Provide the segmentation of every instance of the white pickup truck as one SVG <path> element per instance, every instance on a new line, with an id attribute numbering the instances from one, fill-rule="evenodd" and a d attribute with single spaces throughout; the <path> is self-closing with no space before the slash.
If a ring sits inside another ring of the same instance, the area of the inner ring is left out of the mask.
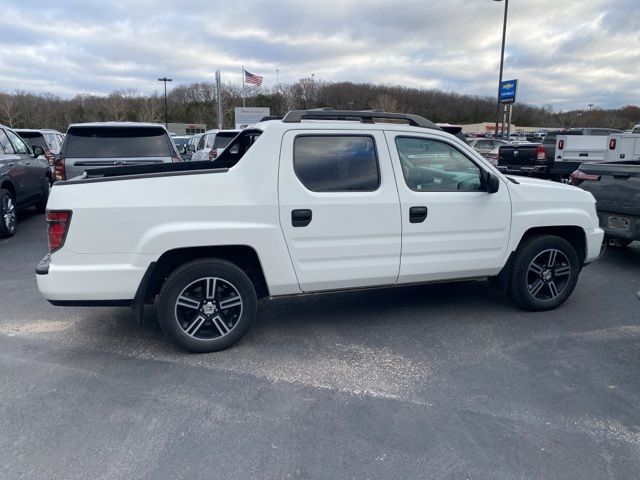
<path id="1" fill-rule="evenodd" d="M 173 342 L 188 351 L 203 352 L 225 349 L 240 339 L 254 319 L 258 298 L 463 279 L 492 278 L 522 308 L 542 311 L 560 306 L 572 293 L 582 267 L 598 258 L 603 239 L 592 194 L 577 188 L 544 180 L 506 177 L 463 142 L 420 116 L 377 112 L 323 110 L 291 111 L 283 119 L 258 123 L 241 132 L 216 160 L 113 168 L 87 172 L 83 177 L 54 184 L 48 205 L 50 251 L 36 268 L 39 291 L 54 305 L 129 305 L 140 319 L 145 305 L 157 302 L 160 326 Z"/>

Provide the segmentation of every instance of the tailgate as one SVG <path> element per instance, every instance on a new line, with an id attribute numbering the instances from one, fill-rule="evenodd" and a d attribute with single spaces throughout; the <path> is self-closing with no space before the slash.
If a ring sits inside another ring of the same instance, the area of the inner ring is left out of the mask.
<path id="1" fill-rule="evenodd" d="M 65 158 L 65 165 L 66 178 L 70 179 L 83 174 L 87 170 L 99 168 L 125 166 L 167 163 L 172 161 L 171 157 L 146 157 L 144 158 Z"/>
<path id="2" fill-rule="evenodd" d="M 499 147 L 499 154 L 498 165 L 511 166 L 530 166 L 536 164 L 536 153 L 537 145 L 509 145 Z"/>
<path id="3" fill-rule="evenodd" d="M 583 181 L 579 187 L 592 193 L 596 200 L 598 210 L 631 215 L 640 216 L 640 162 L 593 164 L 581 165 L 580 171 L 592 175 L 598 176 L 598 180 Z"/>
<path id="4" fill-rule="evenodd" d="M 556 147 L 556 162 L 596 163 L 605 161 L 605 159 L 608 143 L 608 137 L 604 136 L 594 136 L 558 135 Z M 559 145 L 563 145 L 562 150 Z"/>

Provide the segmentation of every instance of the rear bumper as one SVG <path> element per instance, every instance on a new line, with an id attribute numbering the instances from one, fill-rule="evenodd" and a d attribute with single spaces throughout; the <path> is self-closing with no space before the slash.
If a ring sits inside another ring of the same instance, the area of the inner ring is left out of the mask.
<path id="1" fill-rule="evenodd" d="M 613 212 L 598 211 L 599 222 L 608 237 L 629 241 L 640 240 L 640 217 L 623 213 L 618 214 Z M 615 228 L 609 225 L 609 220 L 610 216 L 628 219 L 629 223 L 628 228 L 623 229 L 621 228 Z"/>
<path id="2" fill-rule="evenodd" d="M 61 251 L 44 257 L 36 268 L 36 277 L 38 288 L 44 298 L 55 305 L 122 305 L 131 304 L 148 265 L 136 265 L 124 261 L 123 255 L 80 255 Z"/>
<path id="3" fill-rule="evenodd" d="M 501 165 L 496 166 L 500 172 L 508 174 L 546 174 L 548 171 L 548 167 L 545 165 L 532 165 L 534 166 L 526 165 L 519 166 Z"/>

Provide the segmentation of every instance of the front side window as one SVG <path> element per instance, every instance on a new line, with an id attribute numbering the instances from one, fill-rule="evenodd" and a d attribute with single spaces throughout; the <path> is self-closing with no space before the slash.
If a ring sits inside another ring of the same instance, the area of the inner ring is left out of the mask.
<path id="1" fill-rule="evenodd" d="M 0 153 L 8 154 L 12 154 L 15 153 L 15 152 L 4 130 L 0 128 Z"/>
<path id="2" fill-rule="evenodd" d="M 373 138 L 369 136 L 345 135 L 303 135 L 296 137 L 294 143 L 294 170 L 298 178 L 307 189 L 316 192 L 353 191 L 376 191 L 379 185 L 380 179 L 377 155 Z"/>
<path id="3" fill-rule="evenodd" d="M 25 144 L 23 140 L 10 130 L 7 130 L 6 133 L 14 147 L 16 153 L 21 154 L 29 154 L 29 147 Z"/>
<path id="4" fill-rule="evenodd" d="M 454 147 L 444 142 L 422 138 L 408 137 L 396 137 L 396 145 L 406 184 L 411 190 L 432 192 L 473 191 L 482 191 L 480 168 L 467 157 Z"/>

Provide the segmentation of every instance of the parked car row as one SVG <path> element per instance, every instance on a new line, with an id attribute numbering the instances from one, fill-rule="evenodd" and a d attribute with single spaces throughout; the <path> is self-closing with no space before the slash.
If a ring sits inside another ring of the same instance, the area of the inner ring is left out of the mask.
<path id="1" fill-rule="evenodd" d="M 39 213 L 44 213 L 53 179 L 49 163 L 45 155 L 45 148 L 35 140 L 31 146 L 12 129 L 0 124 L 0 238 L 10 237 L 15 234 L 17 227 L 17 210 L 34 206 Z"/>

